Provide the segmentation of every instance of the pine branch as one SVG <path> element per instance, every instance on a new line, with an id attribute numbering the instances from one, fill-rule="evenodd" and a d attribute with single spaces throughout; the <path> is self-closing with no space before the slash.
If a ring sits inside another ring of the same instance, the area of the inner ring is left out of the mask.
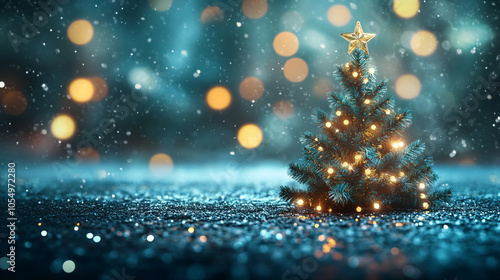
<path id="1" fill-rule="evenodd" d="M 434 191 L 430 196 L 430 200 L 433 202 L 438 203 L 446 202 L 449 201 L 451 194 L 451 189 L 447 188 L 446 189 L 438 190 Z"/>
<path id="2" fill-rule="evenodd" d="M 317 200 L 321 196 L 326 194 L 328 190 L 328 186 L 323 177 L 321 171 L 316 170 L 316 167 L 306 162 L 302 164 L 296 164 L 292 163 L 290 164 L 289 175 L 293 178 L 300 183 L 309 185 L 309 193 L 313 196 L 311 200 Z"/>
<path id="3" fill-rule="evenodd" d="M 382 128 L 382 135 L 381 140 L 383 141 L 390 138 L 391 137 L 396 134 L 401 136 L 401 132 L 405 129 L 411 125 L 412 116 L 408 109 L 404 110 L 399 110 L 394 117 L 392 117 L 388 118 L 385 124 Z"/>
<path id="4" fill-rule="evenodd" d="M 429 202 L 438 203 L 449 198 L 451 190 L 436 191 L 429 195 L 430 188 L 437 180 L 437 174 L 432 170 L 433 163 L 432 158 L 424 156 L 425 144 L 419 140 L 412 142 L 404 148 L 400 145 L 393 146 L 392 141 L 397 141 L 399 135 L 411 124 L 412 117 L 408 109 L 395 111 L 393 100 L 382 95 L 387 91 L 387 80 L 377 83 L 374 76 L 374 71 L 368 63 L 368 54 L 356 48 L 351 54 L 350 62 L 343 65 L 336 65 L 336 76 L 342 87 L 342 93 L 328 93 L 328 101 L 333 112 L 327 113 L 317 108 L 314 119 L 321 132 L 318 136 L 306 131 L 301 139 L 303 146 L 303 155 L 299 164 L 290 163 L 289 175 L 299 183 L 307 185 L 307 191 L 281 186 L 280 197 L 289 202 L 296 202 L 302 199 L 305 207 L 329 208 L 337 211 L 353 211 L 357 207 L 372 209 L 379 209 L 383 204 L 386 209 L 404 208 L 411 209 L 428 209 Z"/>
<path id="5" fill-rule="evenodd" d="M 405 154 L 402 160 L 403 164 L 406 165 L 410 164 L 411 162 L 415 162 L 425 151 L 425 144 L 420 141 L 421 140 L 416 140 L 409 145 L 405 148 L 404 153 Z"/>
<path id="6" fill-rule="evenodd" d="M 279 195 L 281 199 L 287 202 L 294 202 L 298 200 L 299 199 L 303 199 L 307 197 L 307 191 L 295 189 L 287 186 L 281 186 Z"/>
<path id="7" fill-rule="evenodd" d="M 394 171 L 398 168 L 401 161 L 401 154 L 397 152 L 390 152 L 385 155 L 381 158 L 375 161 L 376 170 L 381 173 L 385 173 L 389 172 Z"/>
<path id="8" fill-rule="evenodd" d="M 341 183 L 332 187 L 332 188 L 329 192 L 329 199 L 330 199 L 336 204 L 344 205 L 349 202 L 352 199 L 348 190 L 349 187 L 347 183 Z"/>

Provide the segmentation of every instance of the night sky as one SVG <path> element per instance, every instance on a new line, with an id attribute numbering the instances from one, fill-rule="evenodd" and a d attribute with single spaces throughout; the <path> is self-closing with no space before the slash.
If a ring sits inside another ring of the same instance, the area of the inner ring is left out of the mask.
<path id="1" fill-rule="evenodd" d="M 352 31 L 359 20 L 365 32 L 378 34 L 368 44 L 371 60 L 377 71 L 377 79 L 389 79 L 389 95 L 394 97 L 397 107 L 410 107 L 414 118 L 413 126 L 405 132 L 404 139 L 409 142 L 421 137 L 427 144 L 428 152 L 439 162 L 468 163 L 495 163 L 499 161 L 500 115 L 498 30 L 500 9 L 495 1 L 421 1 L 420 6 L 411 4 L 401 7 L 390 1 L 298 1 L 232 0 L 197 1 L 159 0 L 141 1 L 79 1 L 75 0 L 9 1 L 3 0 L 0 21 L 0 141 L 2 158 L 42 163 L 66 160 L 70 158 L 92 162 L 118 162 L 122 164 L 146 164 L 155 155 L 160 154 L 160 161 L 194 164 L 231 160 L 245 162 L 256 160 L 274 160 L 284 163 L 298 159 L 301 149 L 299 139 L 303 131 L 318 131 L 311 117 L 314 108 L 328 109 L 325 93 L 341 89 L 333 75 L 334 65 L 346 63 L 348 43 L 338 34 Z"/>

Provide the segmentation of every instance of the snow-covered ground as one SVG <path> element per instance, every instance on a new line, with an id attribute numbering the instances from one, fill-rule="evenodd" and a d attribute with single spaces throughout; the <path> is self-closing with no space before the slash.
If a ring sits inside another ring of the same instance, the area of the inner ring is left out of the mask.
<path id="1" fill-rule="evenodd" d="M 339 279 L 366 278 L 391 279 L 484 279 L 496 277 L 500 263 L 500 172 L 497 166 L 437 166 L 440 179 L 438 186 L 451 187 L 454 192 L 453 202 L 427 212 L 375 213 L 371 215 L 311 214 L 302 212 L 280 201 L 277 196 L 278 185 L 290 183 L 284 165 L 266 163 L 259 166 L 215 165 L 203 167 L 177 166 L 171 175 L 163 179 L 150 177 L 146 170 L 121 170 L 115 166 L 93 169 L 89 167 L 74 173 L 80 176 L 62 178 L 50 177 L 47 169 L 29 169 L 31 176 L 24 176 L 25 171 L 19 171 L 17 207 L 19 221 L 17 231 L 17 277 L 44 277 L 52 279 L 130 279 L 124 276 L 133 276 L 137 279 Z M 74 272 L 65 273 L 74 265 Z"/>

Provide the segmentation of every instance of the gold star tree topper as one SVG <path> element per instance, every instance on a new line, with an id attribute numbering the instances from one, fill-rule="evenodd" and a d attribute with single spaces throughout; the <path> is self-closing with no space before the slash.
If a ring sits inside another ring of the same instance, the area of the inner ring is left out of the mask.
<path id="1" fill-rule="evenodd" d="M 376 34 L 372 33 L 363 33 L 363 31 L 360 23 L 359 20 L 356 24 L 356 25 L 355 29 L 353 33 L 341 33 L 341 36 L 345 38 L 348 42 L 349 40 L 348 54 L 350 54 L 357 48 L 363 51 L 368 55 L 368 51 L 367 42 L 376 36 Z"/>

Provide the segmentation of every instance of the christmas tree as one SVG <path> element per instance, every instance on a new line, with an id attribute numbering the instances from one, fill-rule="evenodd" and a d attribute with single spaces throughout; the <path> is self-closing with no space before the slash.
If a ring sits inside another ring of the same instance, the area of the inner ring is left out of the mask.
<path id="1" fill-rule="evenodd" d="M 377 83 L 375 77 L 376 69 L 369 65 L 367 43 L 376 34 L 364 33 L 358 21 L 354 32 L 340 34 L 350 42 L 348 52 L 352 61 L 343 65 L 336 65 L 337 77 L 344 92 L 339 93 L 329 93 L 328 100 L 333 111 L 329 114 L 317 108 L 315 119 L 322 133 L 318 135 L 306 132 L 301 140 L 304 145 L 302 160 L 298 163 L 291 163 L 289 169 L 290 176 L 301 184 L 306 184 L 308 188 L 304 190 L 281 186 L 280 197 L 289 202 L 293 202 L 300 206 L 314 208 L 319 211 L 369 211 L 381 209 L 427 209 L 434 203 L 446 200 L 452 192 L 448 189 L 430 193 L 429 189 L 437 179 L 436 173 L 432 170 L 433 159 L 424 155 L 425 145 L 419 140 L 406 145 L 402 139 L 402 133 L 411 123 L 411 115 L 409 110 L 395 110 L 393 100 L 389 97 L 384 97 L 387 87 L 387 80 Z"/>

